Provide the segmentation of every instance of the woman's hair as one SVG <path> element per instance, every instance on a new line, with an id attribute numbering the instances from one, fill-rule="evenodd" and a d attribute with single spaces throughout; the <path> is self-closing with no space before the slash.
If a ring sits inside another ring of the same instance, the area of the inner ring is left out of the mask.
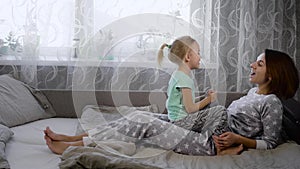
<path id="1" fill-rule="evenodd" d="M 292 59 L 288 54 L 278 51 L 267 49 L 265 50 L 266 70 L 267 76 L 271 77 L 271 81 L 269 84 L 269 93 L 273 93 L 274 94 L 281 99 L 287 99 L 293 97 L 299 87 L 299 78 L 298 71 Z"/>
<path id="2" fill-rule="evenodd" d="M 158 62 L 160 65 L 164 56 L 163 53 L 163 49 L 166 47 L 170 48 L 169 49 L 168 57 L 171 62 L 175 63 L 179 63 L 183 60 L 185 56 L 189 51 L 191 49 L 191 45 L 197 41 L 189 36 L 182 36 L 174 41 L 171 45 L 165 44 L 167 43 L 162 44 L 159 50 L 158 55 Z"/>

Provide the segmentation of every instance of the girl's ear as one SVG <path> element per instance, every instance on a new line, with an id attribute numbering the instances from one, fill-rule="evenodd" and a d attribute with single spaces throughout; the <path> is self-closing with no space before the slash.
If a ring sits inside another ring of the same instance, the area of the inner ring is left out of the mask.
<path id="1" fill-rule="evenodd" d="M 186 56 L 185 54 L 185 61 L 188 62 L 190 61 L 191 55 L 190 57 L 190 52 L 187 52 Z"/>

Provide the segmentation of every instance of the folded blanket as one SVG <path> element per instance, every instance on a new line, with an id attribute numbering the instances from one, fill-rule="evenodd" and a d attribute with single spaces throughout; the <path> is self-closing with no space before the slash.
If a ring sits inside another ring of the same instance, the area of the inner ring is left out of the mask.
<path id="1" fill-rule="evenodd" d="M 96 148 L 92 147 L 70 147 L 63 153 L 62 158 L 62 162 L 58 165 L 62 169 L 66 169 L 89 168 L 107 168 L 124 169 L 128 168 L 133 169 L 159 169 L 160 167 L 155 166 L 139 160 L 136 160 L 140 158 L 131 158 L 125 157 L 125 154 L 120 153 L 129 150 L 124 150 L 122 146 L 118 146 L 118 144 L 124 144 L 119 142 L 112 142 L 110 143 L 105 143 L 101 146 L 97 146 Z M 116 154 L 120 151 L 119 155 Z"/>
<path id="2" fill-rule="evenodd" d="M 184 168 L 189 169 L 201 168 L 210 169 L 222 168 L 227 169 L 235 168 L 252 169 L 254 168 L 259 169 L 271 169 L 278 168 L 293 169 L 300 168 L 300 163 L 298 159 L 300 155 L 300 146 L 294 143 L 286 143 L 279 146 L 278 148 L 270 150 L 252 150 L 244 152 L 240 155 L 212 156 L 193 156 L 178 154 L 171 151 L 164 151 L 160 153 L 158 149 L 145 148 L 143 153 L 148 152 L 148 157 L 141 157 L 138 153 L 133 156 L 127 156 L 113 152 L 106 148 L 96 147 L 98 148 L 90 147 L 70 147 L 62 154 L 62 161 L 59 166 L 61 169 L 80 168 L 113 168 L 120 169 L 129 168 L 133 169 L 150 168 L 162 168 L 167 169 L 172 168 L 176 168 L 180 169 Z M 152 150 L 153 155 L 150 156 Z"/>

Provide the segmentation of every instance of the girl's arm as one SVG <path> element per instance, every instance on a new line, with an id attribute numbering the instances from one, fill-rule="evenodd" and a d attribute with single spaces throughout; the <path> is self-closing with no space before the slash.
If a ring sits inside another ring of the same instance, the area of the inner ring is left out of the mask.
<path id="1" fill-rule="evenodd" d="M 203 108 L 213 101 L 211 93 L 206 97 L 200 101 L 195 103 L 192 97 L 192 90 L 189 88 L 181 88 L 181 90 L 183 97 L 183 103 L 187 112 L 189 113 L 193 113 Z"/>

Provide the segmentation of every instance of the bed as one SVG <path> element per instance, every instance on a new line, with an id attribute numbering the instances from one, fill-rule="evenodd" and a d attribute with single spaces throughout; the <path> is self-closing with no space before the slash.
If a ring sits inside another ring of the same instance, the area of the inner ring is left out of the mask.
<path id="1" fill-rule="evenodd" d="M 164 93 L 159 91 L 145 92 L 133 91 L 129 92 L 123 91 L 83 91 L 61 90 L 44 90 L 40 91 L 29 86 L 6 75 L 0 75 L 1 90 L 0 125 L 1 157 L 0 168 L 25 169 L 37 168 L 42 169 L 69 168 L 192 168 L 273 168 L 300 168 L 300 146 L 293 141 L 289 141 L 272 150 L 261 151 L 257 150 L 249 150 L 244 152 L 240 155 L 230 156 L 191 156 L 178 154 L 173 152 L 151 147 L 137 147 L 132 143 L 128 143 L 120 141 L 103 141 L 97 148 L 91 147 L 70 147 L 61 155 L 57 155 L 52 153 L 45 144 L 43 130 L 46 126 L 50 126 L 56 132 L 73 135 L 93 127 L 98 123 L 103 122 L 103 113 L 105 113 L 110 120 L 119 118 L 120 112 L 147 111 L 158 114 L 165 112 L 164 105 L 166 97 Z M 219 98 L 225 102 L 221 103 L 226 106 L 232 101 L 244 95 L 244 93 L 220 93 Z"/>

